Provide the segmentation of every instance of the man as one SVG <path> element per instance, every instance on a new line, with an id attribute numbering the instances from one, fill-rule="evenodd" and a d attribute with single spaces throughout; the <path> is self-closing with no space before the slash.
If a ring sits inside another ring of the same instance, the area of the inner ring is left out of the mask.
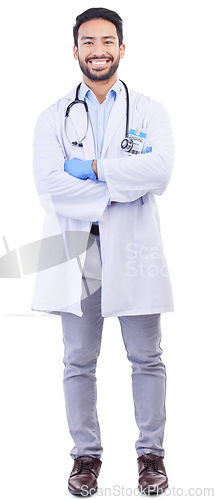
<path id="1" fill-rule="evenodd" d="M 55 256 L 57 265 L 41 266 L 37 277 L 32 309 L 45 311 L 61 315 L 65 351 L 64 392 L 69 431 L 75 444 L 70 453 L 75 462 L 67 485 L 72 494 L 93 494 L 97 489 L 97 480 L 101 466 L 102 446 L 96 406 L 96 365 L 100 349 L 104 317 L 118 316 L 127 356 L 132 365 L 132 384 L 136 422 L 140 432 L 136 444 L 139 477 L 138 486 L 142 493 L 161 493 L 168 487 L 168 481 L 163 461 L 164 455 L 163 440 L 166 415 L 165 410 L 166 370 L 161 358 L 161 313 L 173 310 L 172 291 L 162 244 L 155 194 L 161 195 L 168 184 L 171 175 L 174 153 L 172 134 L 169 118 L 163 106 L 143 95 L 130 90 L 127 95 L 125 85 L 118 79 L 117 72 L 120 60 L 124 57 L 125 47 L 123 43 L 122 21 L 117 13 L 103 8 L 92 8 L 78 16 L 74 28 L 74 57 L 79 63 L 82 73 L 81 85 L 42 113 L 37 120 L 34 143 L 34 176 L 41 203 L 47 212 L 44 227 L 44 241 L 50 240 L 49 260 Z M 83 248 L 74 259 L 74 247 L 81 234 Z M 86 127 L 86 116 L 91 121 Z"/>

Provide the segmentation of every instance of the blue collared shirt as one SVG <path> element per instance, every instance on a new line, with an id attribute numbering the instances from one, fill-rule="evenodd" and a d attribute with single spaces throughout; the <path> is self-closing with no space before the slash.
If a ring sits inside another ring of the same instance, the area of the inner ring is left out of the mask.
<path id="1" fill-rule="evenodd" d="M 109 116 L 113 105 L 115 101 L 121 90 L 121 85 L 119 80 L 117 80 L 107 94 L 104 102 L 100 104 L 95 95 L 83 81 L 79 91 L 79 99 L 85 100 L 88 106 L 89 111 L 89 115 L 93 133 L 95 150 L 96 157 L 97 163 L 98 179 L 101 181 L 106 182 L 103 170 L 103 163 L 101 157 L 105 133 L 106 128 Z M 110 199 L 108 204 L 111 204 Z M 97 220 L 95 223 L 98 224 Z"/>

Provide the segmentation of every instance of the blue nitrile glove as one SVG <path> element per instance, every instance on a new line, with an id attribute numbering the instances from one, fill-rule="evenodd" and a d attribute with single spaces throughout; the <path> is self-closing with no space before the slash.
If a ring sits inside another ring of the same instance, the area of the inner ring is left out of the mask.
<path id="1" fill-rule="evenodd" d="M 74 158 L 70 160 L 66 160 L 64 164 L 64 171 L 77 178 L 82 179 L 88 179 L 97 180 L 96 174 L 95 173 L 91 166 L 93 160 L 89 160 L 85 161 L 75 158 Z"/>
<path id="2" fill-rule="evenodd" d="M 152 152 L 152 147 L 148 147 L 143 151 L 142 155 L 143 154 L 147 153 Z"/>

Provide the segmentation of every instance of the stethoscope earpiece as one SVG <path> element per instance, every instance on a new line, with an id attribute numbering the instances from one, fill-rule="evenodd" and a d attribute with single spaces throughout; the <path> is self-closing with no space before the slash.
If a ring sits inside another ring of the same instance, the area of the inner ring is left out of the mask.
<path id="1" fill-rule="evenodd" d="M 84 143 L 75 141 L 71 143 L 74 147 L 75 146 L 83 147 L 83 144 Z"/>

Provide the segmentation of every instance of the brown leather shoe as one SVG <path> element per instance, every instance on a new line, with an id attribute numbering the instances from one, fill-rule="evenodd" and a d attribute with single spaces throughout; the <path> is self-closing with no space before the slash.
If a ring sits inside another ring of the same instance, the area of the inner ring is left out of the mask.
<path id="1" fill-rule="evenodd" d="M 151 494 L 161 494 L 168 486 L 168 480 L 163 462 L 163 457 L 161 457 L 151 453 L 145 454 L 137 458 L 138 464 L 139 480 L 138 484 L 138 488 L 141 493 L 150 495 Z"/>
<path id="2" fill-rule="evenodd" d="M 94 457 L 90 456 L 78 456 L 74 461 L 73 468 L 68 481 L 68 488 L 71 494 L 85 496 L 94 494 L 97 490 L 97 478 L 99 474 L 102 463 L 99 458 Z"/>

